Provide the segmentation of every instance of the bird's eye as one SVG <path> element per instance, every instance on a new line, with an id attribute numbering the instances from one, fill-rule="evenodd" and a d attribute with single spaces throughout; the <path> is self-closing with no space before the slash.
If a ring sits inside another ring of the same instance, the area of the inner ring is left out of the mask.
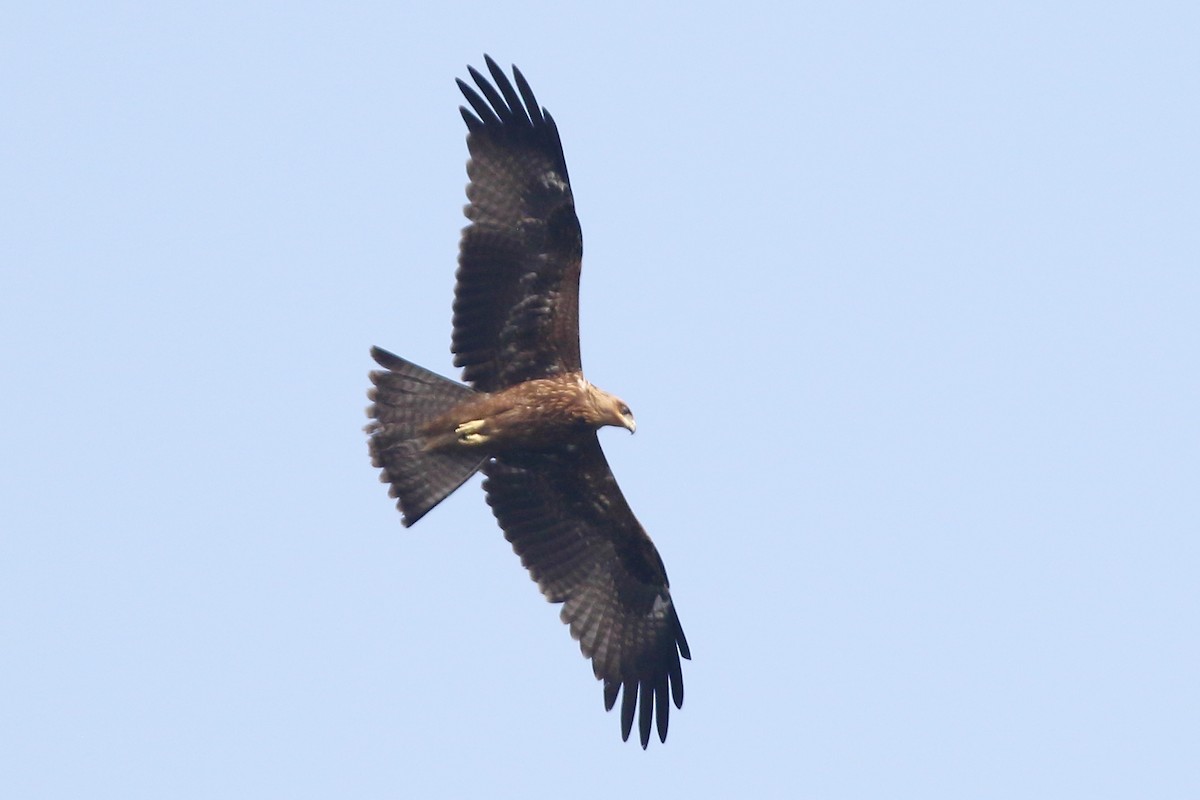
<path id="1" fill-rule="evenodd" d="M 619 407 L 619 412 L 623 415 L 631 415 L 631 410 L 626 404 L 622 403 Z"/>

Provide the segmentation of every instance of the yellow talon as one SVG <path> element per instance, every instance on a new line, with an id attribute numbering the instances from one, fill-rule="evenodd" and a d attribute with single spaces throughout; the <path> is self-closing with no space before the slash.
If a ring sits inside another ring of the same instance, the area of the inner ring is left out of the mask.
<path id="1" fill-rule="evenodd" d="M 455 433 L 458 437 L 459 443 L 467 445 L 478 445 L 487 441 L 490 438 L 480 432 L 485 425 L 485 421 L 481 419 L 465 421 L 455 428 Z"/>

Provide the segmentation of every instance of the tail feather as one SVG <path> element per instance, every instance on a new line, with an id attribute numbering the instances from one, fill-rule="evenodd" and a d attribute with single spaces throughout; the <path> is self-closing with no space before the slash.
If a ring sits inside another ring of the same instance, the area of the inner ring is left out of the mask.
<path id="1" fill-rule="evenodd" d="M 474 390 L 409 362 L 376 346 L 371 352 L 376 362 L 387 370 L 371 371 L 370 378 L 375 387 L 368 392 L 373 404 L 366 410 L 372 421 L 364 428 L 370 436 L 369 446 L 373 465 L 381 469 L 380 481 L 390 484 L 389 494 L 397 499 L 404 526 L 411 526 L 472 476 L 486 460 L 478 452 L 424 449 L 422 426 L 472 395 Z"/>

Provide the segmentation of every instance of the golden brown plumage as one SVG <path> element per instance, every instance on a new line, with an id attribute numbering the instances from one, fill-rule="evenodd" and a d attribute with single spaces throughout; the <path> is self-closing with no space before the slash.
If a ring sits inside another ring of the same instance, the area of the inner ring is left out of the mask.
<path id="1" fill-rule="evenodd" d="M 495 85 L 473 68 L 468 69 L 478 89 L 457 82 L 472 109 L 460 109 L 468 128 L 468 227 L 463 231 L 454 301 L 452 352 L 468 386 L 444 378 L 376 347 L 371 354 L 383 369 L 371 372 L 370 445 L 372 460 L 397 501 L 405 526 L 413 524 L 478 470 L 484 471 L 487 500 L 505 535 L 548 600 L 563 604 L 561 616 L 604 684 L 605 708 L 612 709 L 622 692 L 622 737 L 628 739 L 636 713 L 642 746 L 648 745 L 652 724 L 665 742 L 671 700 L 680 708 L 683 696 L 681 661 L 691 655 L 674 607 L 661 558 L 624 499 L 601 450 L 595 430 L 607 425 L 636 429 L 627 404 L 585 381 L 579 359 L 578 294 L 582 240 L 557 127 L 518 70 L 512 70 L 516 86 L 490 58 L 484 57 Z"/>
<path id="2" fill-rule="evenodd" d="M 479 448 L 494 456 L 504 455 L 506 451 L 557 448 L 609 424 L 635 430 L 635 422 L 627 405 L 616 397 L 596 388 L 584 379 L 581 373 L 568 373 L 559 376 L 523 382 L 494 393 L 479 393 L 456 405 L 421 428 L 426 449 L 460 447 Z"/>

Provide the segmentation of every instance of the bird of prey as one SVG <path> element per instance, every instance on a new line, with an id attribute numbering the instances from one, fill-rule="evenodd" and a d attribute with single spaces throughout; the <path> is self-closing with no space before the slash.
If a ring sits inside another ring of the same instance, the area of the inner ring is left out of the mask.
<path id="1" fill-rule="evenodd" d="M 595 434 L 606 425 L 635 429 L 634 418 L 625 402 L 589 383 L 582 374 L 578 327 L 578 294 L 582 252 L 581 233 L 557 126 L 515 66 L 512 81 L 490 57 L 484 56 L 492 81 L 473 68 L 467 68 L 477 88 L 457 82 L 471 109 L 459 107 L 468 129 L 468 225 L 462 234 L 453 308 L 452 354 L 466 384 L 447 379 L 377 347 L 370 352 L 381 369 L 371 372 L 369 442 L 372 461 L 397 502 L 405 526 L 412 525 L 480 469 L 488 502 L 507 539 L 549 602 L 562 603 L 561 616 L 602 682 L 605 708 L 611 711 L 620 693 L 622 737 L 627 741 L 636 714 L 642 747 L 647 747 L 653 722 L 661 742 L 666 739 L 670 704 L 683 705 L 681 658 L 691 658 L 660 556 L 623 497 Z"/>

